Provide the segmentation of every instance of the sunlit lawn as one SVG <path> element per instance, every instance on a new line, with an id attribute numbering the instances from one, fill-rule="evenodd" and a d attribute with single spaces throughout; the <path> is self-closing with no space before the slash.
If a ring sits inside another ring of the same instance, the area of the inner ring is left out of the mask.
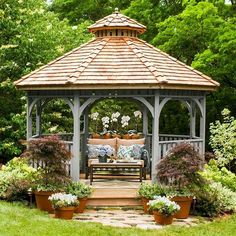
<path id="1" fill-rule="evenodd" d="M 183 227 L 169 226 L 161 230 L 153 230 L 127 229 L 102 226 L 101 224 L 93 223 L 82 223 L 78 221 L 67 221 L 50 218 L 47 213 L 41 212 L 36 209 L 29 209 L 21 205 L 8 203 L 0 201 L 0 235 L 3 236 L 7 235 L 12 236 L 16 235 L 19 236 L 39 236 L 48 235 L 59 236 L 68 235 L 95 236 L 112 235 L 110 236 L 120 235 L 125 236 L 130 235 L 134 236 L 139 235 L 156 235 L 160 236 L 169 235 L 173 236 L 177 235 L 180 236 L 184 235 L 193 236 L 200 236 L 202 235 L 207 236 L 211 235 L 214 236 L 218 235 L 223 236 L 232 236 L 236 235 L 236 215 L 234 215 L 225 219 L 217 220 L 213 222 L 205 224 L 201 224 L 198 226 L 189 228 Z"/>

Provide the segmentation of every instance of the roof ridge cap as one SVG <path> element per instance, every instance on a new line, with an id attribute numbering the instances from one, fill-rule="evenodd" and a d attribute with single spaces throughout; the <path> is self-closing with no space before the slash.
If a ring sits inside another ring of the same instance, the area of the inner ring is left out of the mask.
<path id="1" fill-rule="evenodd" d="M 66 82 L 67 84 L 70 83 L 74 83 L 77 79 L 78 77 L 87 67 L 95 58 L 104 47 L 110 39 L 111 38 L 102 38 L 97 47 L 91 51 L 87 58 L 82 61 L 79 66 L 75 69 L 73 73 L 69 75 L 69 77 Z"/>
<path id="2" fill-rule="evenodd" d="M 154 49 L 160 53 L 161 54 L 167 57 L 173 61 L 174 61 L 179 64 L 184 66 L 185 68 L 189 69 L 199 75 L 203 77 L 209 81 L 217 86 L 221 86 L 219 85 L 221 84 L 216 81 L 212 79 L 208 76 L 197 70 L 192 67 L 187 65 L 179 60 L 171 56 L 167 53 L 164 52 L 158 48 L 150 44 L 143 40 L 138 38 L 138 40 L 139 40 L 145 44 L 146 45 Z"/>
<path id="3" fill-rule="evenodd" d="M 38 72 L 49 66 L 50 66 L 60 60 L 64 58 L 69 55 L 85 46 L 95 40 L 96 39 L 91 39 L 93 40 L 89 40 L 88 42 L 81 45 L 80 46 L 73 49 L 68 52 L 57 58 L 52 61 L 51 61 L 45 65 L 42 66 L 37 69 L 36 69 L 28 74 L 25 75 L 16 81 L 15 80 L 14 85 L 16 85 L 26 79 L 30 76 L 33 75 Z"/>
<path id="4" fill-rule="evenodd" d="M 166 80 L 164 75 L 160 74 L 157 70 L 156 66 L 151 62 L 147 59 L 148 60 L 143 60 L 143 57 L 146 58 L 145 56 L 139 48 L 133 45 L 135 43 L 129 38 L 124 37 L 124 39 L 128 45 L 132 50 L 135 54 L 147 68 L 154 76 L 158 82 L 165 83 L 165 82 L 168 83 L 168 81 Z M 164 79 L 158 79 L 158 77 L 162 77 Z M 138 55 L 138 53 L 143 55 L 142 56 Z M 138 51 L 137 53 L 134 51 Z"/>

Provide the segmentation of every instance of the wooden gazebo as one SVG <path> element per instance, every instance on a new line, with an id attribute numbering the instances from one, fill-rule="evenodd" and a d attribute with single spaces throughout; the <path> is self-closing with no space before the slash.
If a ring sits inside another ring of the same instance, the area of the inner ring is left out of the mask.
<path id="1" fill-rule="evenodd" d="M 89 31 L 95 34 L 95 38 L 87 43 L 71 51 L 15 82 L 16 87 L 27 92 L 28 101 L 27 118 L 27 139 L 41 136 L 41 114 L 43 107 L 50 99 L 57 98 L 64 99 L 71 109 L 73 114 L 73 139 L 67 142 L 73 153 L 70 169 L 72 178 L 78 181 L 80 174 L 80 157 L 84 150 L 84 142 L 88 134 L 88 109 L 97 99 L 110 98 L 129 98 L 137 101 L 143 106 L 143 134 L 148 137 L 148 120 L 147 115 L 149 111 L 152 117 L 152 130 L 150 146 L 152 161 L 151 167 L 153 181 L 156 175 L 155 165 L 171 147 L 185 140 L 197 147 L 200 153 L 204 154 L 205 140 L 206 98 L 206 93 L 214 90 L 219 86 L 217 82 L 181 62 L 137 37 L 146 30 L 145 26 L 121 14 L 117 10 L 112 14 L 105 17 L 89 27 Z M 175 135 L 163 135 L 159 133 L 159 118 L 163 107 L 170 100 L 179 100 L 185 104 L 188 109 L 190 117 L 190 134 L 185 136 Z M 196 137 L 196 109 L 200 110 L 200 136 Z M 36 106 L 36 133 L 32 135 L 32 110 Z M 79 130 L 82 117 L 84 121 L 84 131 Z"/>

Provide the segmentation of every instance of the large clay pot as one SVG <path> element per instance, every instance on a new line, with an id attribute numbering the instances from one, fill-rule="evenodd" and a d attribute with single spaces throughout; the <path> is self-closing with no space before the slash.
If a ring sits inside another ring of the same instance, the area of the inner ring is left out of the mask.
<path id="1" fill-rule="evenodd" d="M 142 199 L 142 201 L 144 213 L 148 213 L 148 206 L 147 204 L 149 201 L 150 200 L 144 197 L 142 197 L 141 201 Z"/>
<path id="2" fill-rule="evenodd" d="M 54 192 L 48 191 L 36 191 L 35 194 L 36 204 L 37 208 L 44 211 L 53 212 L 52 204 L 51 203 L 48 199 L 53 193 Z"/>
<path id="3" fill-rule="evenodd" d="M 164 225 L 168 225 L 172 224 L 173 220 L 173 215 L 167 216 L 163 215 L 157 211 L 155 210 L 153 211 L 154 215 L 154 219 L 157 224 Z"/>
<path id="4" fill-rule="evenodd" d="M 73 215 L 75 207 L 73 206 L 69 206 L 71 207 L 64 207 L 55 209 L 55 218 L 57 218 L 69 220 L 73 218 Z"/>
<path id="5" fill-rule="evenodd" d="M 175 214 L 173 218 L 184 219 L 188 218 L 190 210 L 192 199 L 193 201 L 193 197 L 177 196 L 176 196 L 171 199 L 171 201 L 172 201 L 176 202 L 180 207 L 180 211 Z"/>
<path id="6" fill-rule="evenodd" d="M 75 207 L 75 208 L 74 212 L 77 213 L 83 213 L 86 207 L 87 199 L 87 197 L 82 198 L 78 199 L 79 201 L 79 206 Z"/>

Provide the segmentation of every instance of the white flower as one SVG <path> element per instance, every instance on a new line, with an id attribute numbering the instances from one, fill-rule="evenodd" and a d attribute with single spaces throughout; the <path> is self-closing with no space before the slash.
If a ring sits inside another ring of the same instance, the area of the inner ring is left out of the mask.
<path id="1" fill-rule="evenodd" d="M 78 27 L 79 26 L 72 26 L 72 30 L 76 30 Z"/>
<path id="2" fill-rule="evenodd" d="M 138 111 L 134 111 L 134 116 L 137 118 L 141 119 L 142 117 L 142 115 L 141 111 L 137 110 Z"/>
<path id="3" fill-rule="evenodd" d="M 110 119 L 107 115 L 106 117 L 102 117 L 101 121 L 102 119 L 102 123 L 107 124 L 109 123 Z"/>
<path id="4" fill-rule="evenodd" d="M 128 123 L 130 119 L 130 117 L 128 116 L 122 116 L 121 121 L 122 127 L 125 127 L 129 125 Z"/>
<path id="5" fill-rule="evenodd" d="M 92 120 L 96 121 L 98 119 L 99 113 L 97 112 L 94 113 L 93 112 L 90 116 Z"/>

